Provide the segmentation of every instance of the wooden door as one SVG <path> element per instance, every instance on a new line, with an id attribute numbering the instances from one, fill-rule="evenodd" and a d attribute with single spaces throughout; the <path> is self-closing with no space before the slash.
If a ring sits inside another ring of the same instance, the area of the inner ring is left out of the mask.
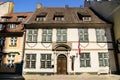
<path id="1" fill-rule="evenodd" d="M 57 74 L 66 74 L 67 72 L 67 59 L 65 55 L 62 54 L 58 56 L 57 61 Z"/>

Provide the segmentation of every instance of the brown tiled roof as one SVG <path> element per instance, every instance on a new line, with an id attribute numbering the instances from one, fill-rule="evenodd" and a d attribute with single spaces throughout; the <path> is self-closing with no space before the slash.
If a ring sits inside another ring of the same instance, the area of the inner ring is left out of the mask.
<path id="1" fill-rule="evenodd" d="M 24 26 L 23 25 L 26 20 L 32 15 L 32 12 L 21 12 L 23 13 L 19 13 L 7 14 L 3 16 L 0 17 L 5 17 L 10 19 L 6 22 L 2 22 L 0 19 L 0 23 L 3 24 L 7 24 L 6 29 L 5 27 L 6 30 L 4 31 L 11 32 L 22 32 L 24 30 Z M 17 25 L 17 27 L 15 28 L 10 28 L 9 25 L 13 23 Z M 24 17 L 24 20 L 20 21 L 18 21 L 18 17 Z"/>
<path id="2" fill-rule="evenodd" d="M 0 2 L 0 5 L 4 3 L 5 2 Z"/>
<path id="3" fill-rule="evenodd" d="M 36 10 L 31 17 L 26 23 L 26 27 L 28 28 L 33 27 L 34 24 L 34 28 L 40 26 L 38 27 L 45 26 L 55 26 L 53 27 L 61 26 L 56 24 L 64 24 L 64 28 L 65 26 L 69 26 L 73 25 L 73 27 L 78 26 L 82 26 L 86 24 L 90 24 L 88 25 L 93 26 L 93 24 L 98 24 L 98 25 L 102 24 L 103 25 L 105 24 L 107 26 L 106 24 L 108 24 L 107 22 L 101 19 L 93 12 L 88 8 L 84 7 L 86 8 L 80 8 L 64 7 L 59 7 L 61 8 L 57 7 L 41 7 L 43 8 L 37 9 Z M 46 20 L 41 22 L 40 21 L 36 21 L 36 16 L 40 15 L 42 13 L 47 13 L 46 18 Z M 84 21 L 80 19 L 79 20 L 78 13 L 82 15 L 83 16 L 89 16 L 91 17 L 91 21 L 87 22 Z M 56 21 L 53 19 L 56 14 L 60 15 L 58 14 L 64 15 L 64 20 L 62 21 Z"/>

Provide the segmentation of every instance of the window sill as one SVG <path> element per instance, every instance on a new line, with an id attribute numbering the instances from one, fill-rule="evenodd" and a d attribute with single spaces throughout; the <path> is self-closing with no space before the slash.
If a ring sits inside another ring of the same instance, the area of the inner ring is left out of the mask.
<path id="1" fill-rule="evenodd" d="M 53 43 L 51 42 L 47 42 L 43 41 L 40 43 Z"/>
<path id="2" fill-rule="evenodd" d="M 16 47 L 18 45 L 9 45 L 9 47 Z"/>
<path id="3" fill-rule="evenodd" d="M 56 43 L 67 43 L 67 41 L 64 42 L 60 41 L 62 42 L 57 41 Z"/>
<path id="4" fill-rule="evenodd" d="M 26 41 L 26 43 L 38 43 L 36 42 L 32 42 Z"/>

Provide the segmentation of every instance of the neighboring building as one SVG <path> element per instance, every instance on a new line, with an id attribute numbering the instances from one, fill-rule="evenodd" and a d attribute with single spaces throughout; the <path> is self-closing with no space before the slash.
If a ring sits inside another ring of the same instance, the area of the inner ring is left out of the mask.
<path id="1" fill-rule="evenodd" d="M 0 2 L 0 16 L 4 15 L 5 14 L 13 13 L 14 11 L 14 3 L 9 1 L 5 2 Z"/>
<path id="2" fill-rule="evenodd" d="M 7 14 L 3 16 L 1 16 L 0 25 L 0 73 L 17 73 L 21 74 L 22 72 L 22 64 L 23 56 L 24 40 L 24 24 L 23 24 L 28 18 L 33 13 L 29 12 L 28 13 L 26 12 L 24 13 L 19 13 Z"/>
<path id="3" fill-rule="evenodd" d="M 115 47 L 116 51 L 115 49 L 115 55 L 114 55 L 116 60 L 117 68 L 118 73 L 120 73 L 120 53 L 119 55 L 120 51 L 120 30 L 119 32 L 120 28 L 120 19 L 119 21 L 120 15 L 119 16 L 120 12 L 120 0 L 114 0 L 110 1 L 92 1 L 88 2 L 90 1 L 85 1 L 85 6 L 90 8 L 91 9 L 101 17 L 108 21 L 113 23 L 114 24 L 113 31 L 113 36 L 115 37 L 114 44 L 115 42 Z"/>
<path id="4" fill-rule="evenodd" d="M 111 30 L 112 32 L 112 24 L 106 22 L 101 19 L 94 13 L 89 9 L 87 8 L 79 8 L 63 7 L 57 8 L 53 7 L 43 7 L 39 6 L 30 18 L 30 19 L 26 21 L 25 26 L 26 32 L 24 58 L 23 74 L 30 73 L 51 73 L 64 74 L 81 73 L 88 72 L 93 73 L 97 73 L 101 70 L 105 70 L 109 72 L 110 69 L 112 72 L 116 72 L 116 66 L 115 61 L 113 44 L 112 35 Z M 79 39 L 80 41 L 80 45 L 81 51 L 80 56 L 78 53 Z"/>

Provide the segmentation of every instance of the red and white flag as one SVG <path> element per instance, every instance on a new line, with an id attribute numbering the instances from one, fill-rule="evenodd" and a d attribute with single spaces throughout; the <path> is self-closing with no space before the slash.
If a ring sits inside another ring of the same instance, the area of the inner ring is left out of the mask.
<path id="1" fill-rule="evenodd" d="M 80 44 L 80 41 L 78 41 L 78 52 L 79 56 L 81 52 Z"/>

